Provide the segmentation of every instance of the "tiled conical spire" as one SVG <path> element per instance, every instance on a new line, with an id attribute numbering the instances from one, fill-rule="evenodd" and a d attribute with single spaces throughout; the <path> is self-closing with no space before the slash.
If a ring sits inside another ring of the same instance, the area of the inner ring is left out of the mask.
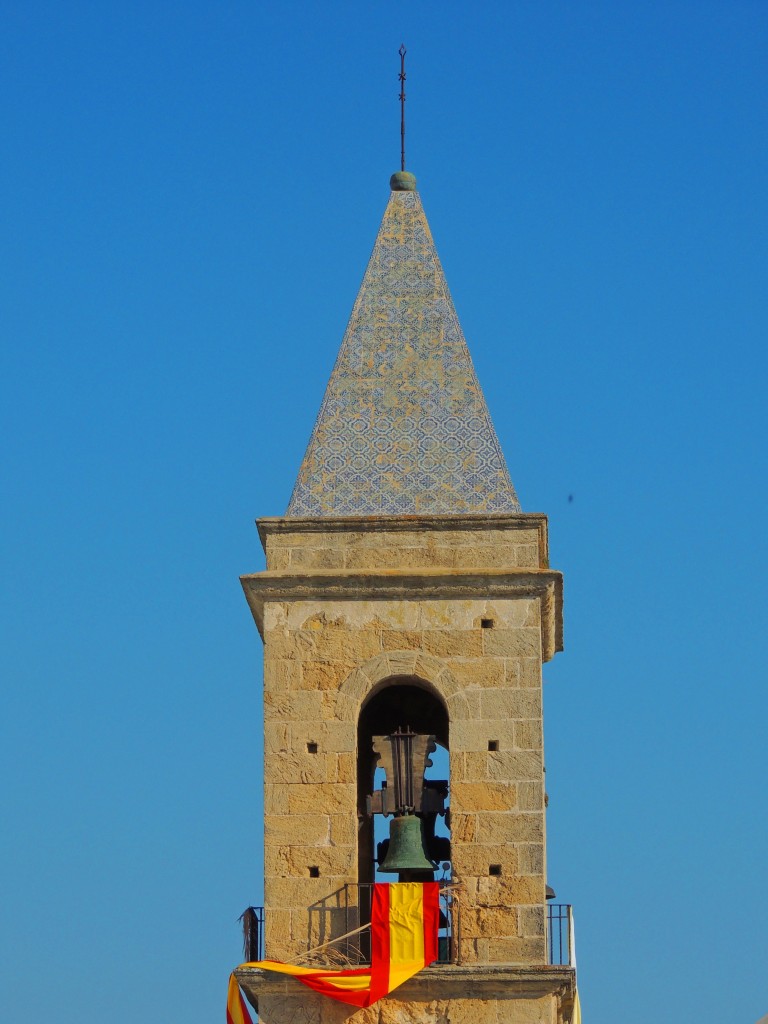
<path id="1" fill-rule="evenodd" d="M 487 513 L 520 512 L 520 508 L 454 308 L 413 178 L 409 173 L 393 175 L 391 194 L 286 514 L 290 517 Z"/>

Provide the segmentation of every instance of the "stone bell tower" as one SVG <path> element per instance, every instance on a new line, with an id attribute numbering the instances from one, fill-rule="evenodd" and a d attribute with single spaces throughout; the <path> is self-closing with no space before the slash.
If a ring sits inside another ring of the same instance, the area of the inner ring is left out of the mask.
<path id="1" fill-rule="evenodd" d="M 380 872 L 386 801 L 374 746 L 399 729 L 430 739 L 437 780 L 416 780 L 433 793 L 433 814 L 424 814 L 425 853 L 445 881 L 440 960 L 369 1009 L 357 1010 L 309 991 L 293 979 L 245 968 L 237 977 L 265 1024 L 396 1021 L 487 1024 L 570 1021 L 575 979 L 567 957 L 555 954 L 547 905 L 545 806 L 542 725 L 542 664 L 562 648 L 562 577 L 549 567 L 546 516 L 521 511 L 461 330 L 411 173 L 393 174 L 389 201 L 285 517 L 258 520 L 268 568 L 241 580 L 264 644 L 265 929 L 267 958 L 340 967 L 366 961 L 365 933 L 348 934 L 364 923 L 370 882 L 398 880 Z"/>

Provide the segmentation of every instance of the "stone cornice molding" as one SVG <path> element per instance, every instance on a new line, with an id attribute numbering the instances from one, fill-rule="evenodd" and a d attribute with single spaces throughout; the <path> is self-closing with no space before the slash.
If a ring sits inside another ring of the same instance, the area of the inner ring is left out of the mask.
<path id="1" fill-rule="evenodd" d="M 506 964 L 473 964 L 469 965 L 444 965 L 424 969 L 396 990 L 389 998 L 395 1001 L 412 1002 L 425 1002 L 444 999 L 537 998 L 553 995 L 562 1003 L 571 1003 L 575 989 L 575 973 L 573 968 L 560 966 L 522 966 Z M 235 970 L 235 976 L 253 1005 L 257 1007 L 259 995 L 295 996 L 304 1000 L 313 998 L 295 979 L 258 968 L 243 966 Z"/>
<path id="2" fill-rule="evenodd" d="M 337 600 L 392 600 L 501 599 L 525 596 L 539 598 L 541 602 L 542 660 L 548 662 L 562 647 L 562 573 L 550 569 L 460 570 L 390 570 L 371 572 L 333 571 L 313 571 L 299 574 L 279 571 L 267 571 L 241 577 L 241 583 L 259 631 L 264 636 L 263 623 L 264 605 L 270 602 Z"/>
<path id="3" fill-rule="evenodd" d="M 329 517 L 263 517 L 255 520 L 262 545 L 266 552 L 267 537 L 301 533 L 374 533 L 473 531 L 537 529 L 539 537 L 539 553 L 540 567 L 548 566 L 548 537 L 547 516 L 542 513 L 499 513 L 495 514 L 419 515 L 397 516 Z"/>

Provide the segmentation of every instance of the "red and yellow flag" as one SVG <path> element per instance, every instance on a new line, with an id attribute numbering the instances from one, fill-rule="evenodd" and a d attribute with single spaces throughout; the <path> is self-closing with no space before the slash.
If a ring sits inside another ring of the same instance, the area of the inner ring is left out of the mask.
<path id="1" fill-rule="evenodd" d="M 335 972 L 266 960 L 242 965 L 261 968 L 292 975 L 311 988 L 331 998 L 360 1007 L 367 1007 L 392 991 L 438 957 L 439 884 L 435 882 L 421 883 L 375 883 L 373 891 L 371 926 L 371 966 Z M 230 979 L 227 1009 L 227 1024 L 249 1024 L 248 1010 L 233 974 Z"/>

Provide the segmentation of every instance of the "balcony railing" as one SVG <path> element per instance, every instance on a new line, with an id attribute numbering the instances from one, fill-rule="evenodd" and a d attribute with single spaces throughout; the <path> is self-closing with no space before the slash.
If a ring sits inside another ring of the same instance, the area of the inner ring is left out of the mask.
<path id="1" fill-rule="evenodd" d="M 459 904 L 453 897 L 453 888 L 449 885 L 441 885 L 439 897 L 438 965 L 457 962 L 459 946 L 460 930 Z M 371 919 L 373 883 L 345 884 L 343 891 L 345 917 L 344 924 L 344 933 L 348 934 L 369 923 Z M 370 962 L 370 930 L 368 929 L 336 942 L 335 946 L 343 956 L 356 963 L 365 964 Z"/>
<path id="2" fill-rule="evenodd" d="M 340 937 L 323 945 L 332 947 L 339 964 L 361 965 L 370 962 L 370 930 L 358 930 L 369 922 L 371 914 L 372 882 L 346 886 L 337 893 L 337 921 L 340 926 Z M 563 904 L 547 904 L 547 948 L 548 964 L 556 966 L 572 966 L 573 954 L 572 945 L 571 906 Z M 461 931 L 460 925 L 459 902 L 453 898 L 451 888 L 443 887 L 440 893 L 440 919 L 438 964 L 458 963 Z M 244 941 L 244 958 L 247 963 L 265 959 L 264 936 L 264 907 L 250 907 L 241 915 Z"/>
<path id="3" fill-rule="evenodd" d="M 571 905 L 549 903 L 547 907 L 547 947 L 549 964 L 556 966 L 572 966 L 573 952 L 572 948 Z"/>
<path id="4" fill-rule="evenodd" d="M 253 962 L 265 959 L 264 926 L 264 918 L 265 912 L 264 907 L 255 907 L 251 906 L 245 910 L 239 919 L 242 923 L 243 933 L 243 948 L 244 962 Z"/>

